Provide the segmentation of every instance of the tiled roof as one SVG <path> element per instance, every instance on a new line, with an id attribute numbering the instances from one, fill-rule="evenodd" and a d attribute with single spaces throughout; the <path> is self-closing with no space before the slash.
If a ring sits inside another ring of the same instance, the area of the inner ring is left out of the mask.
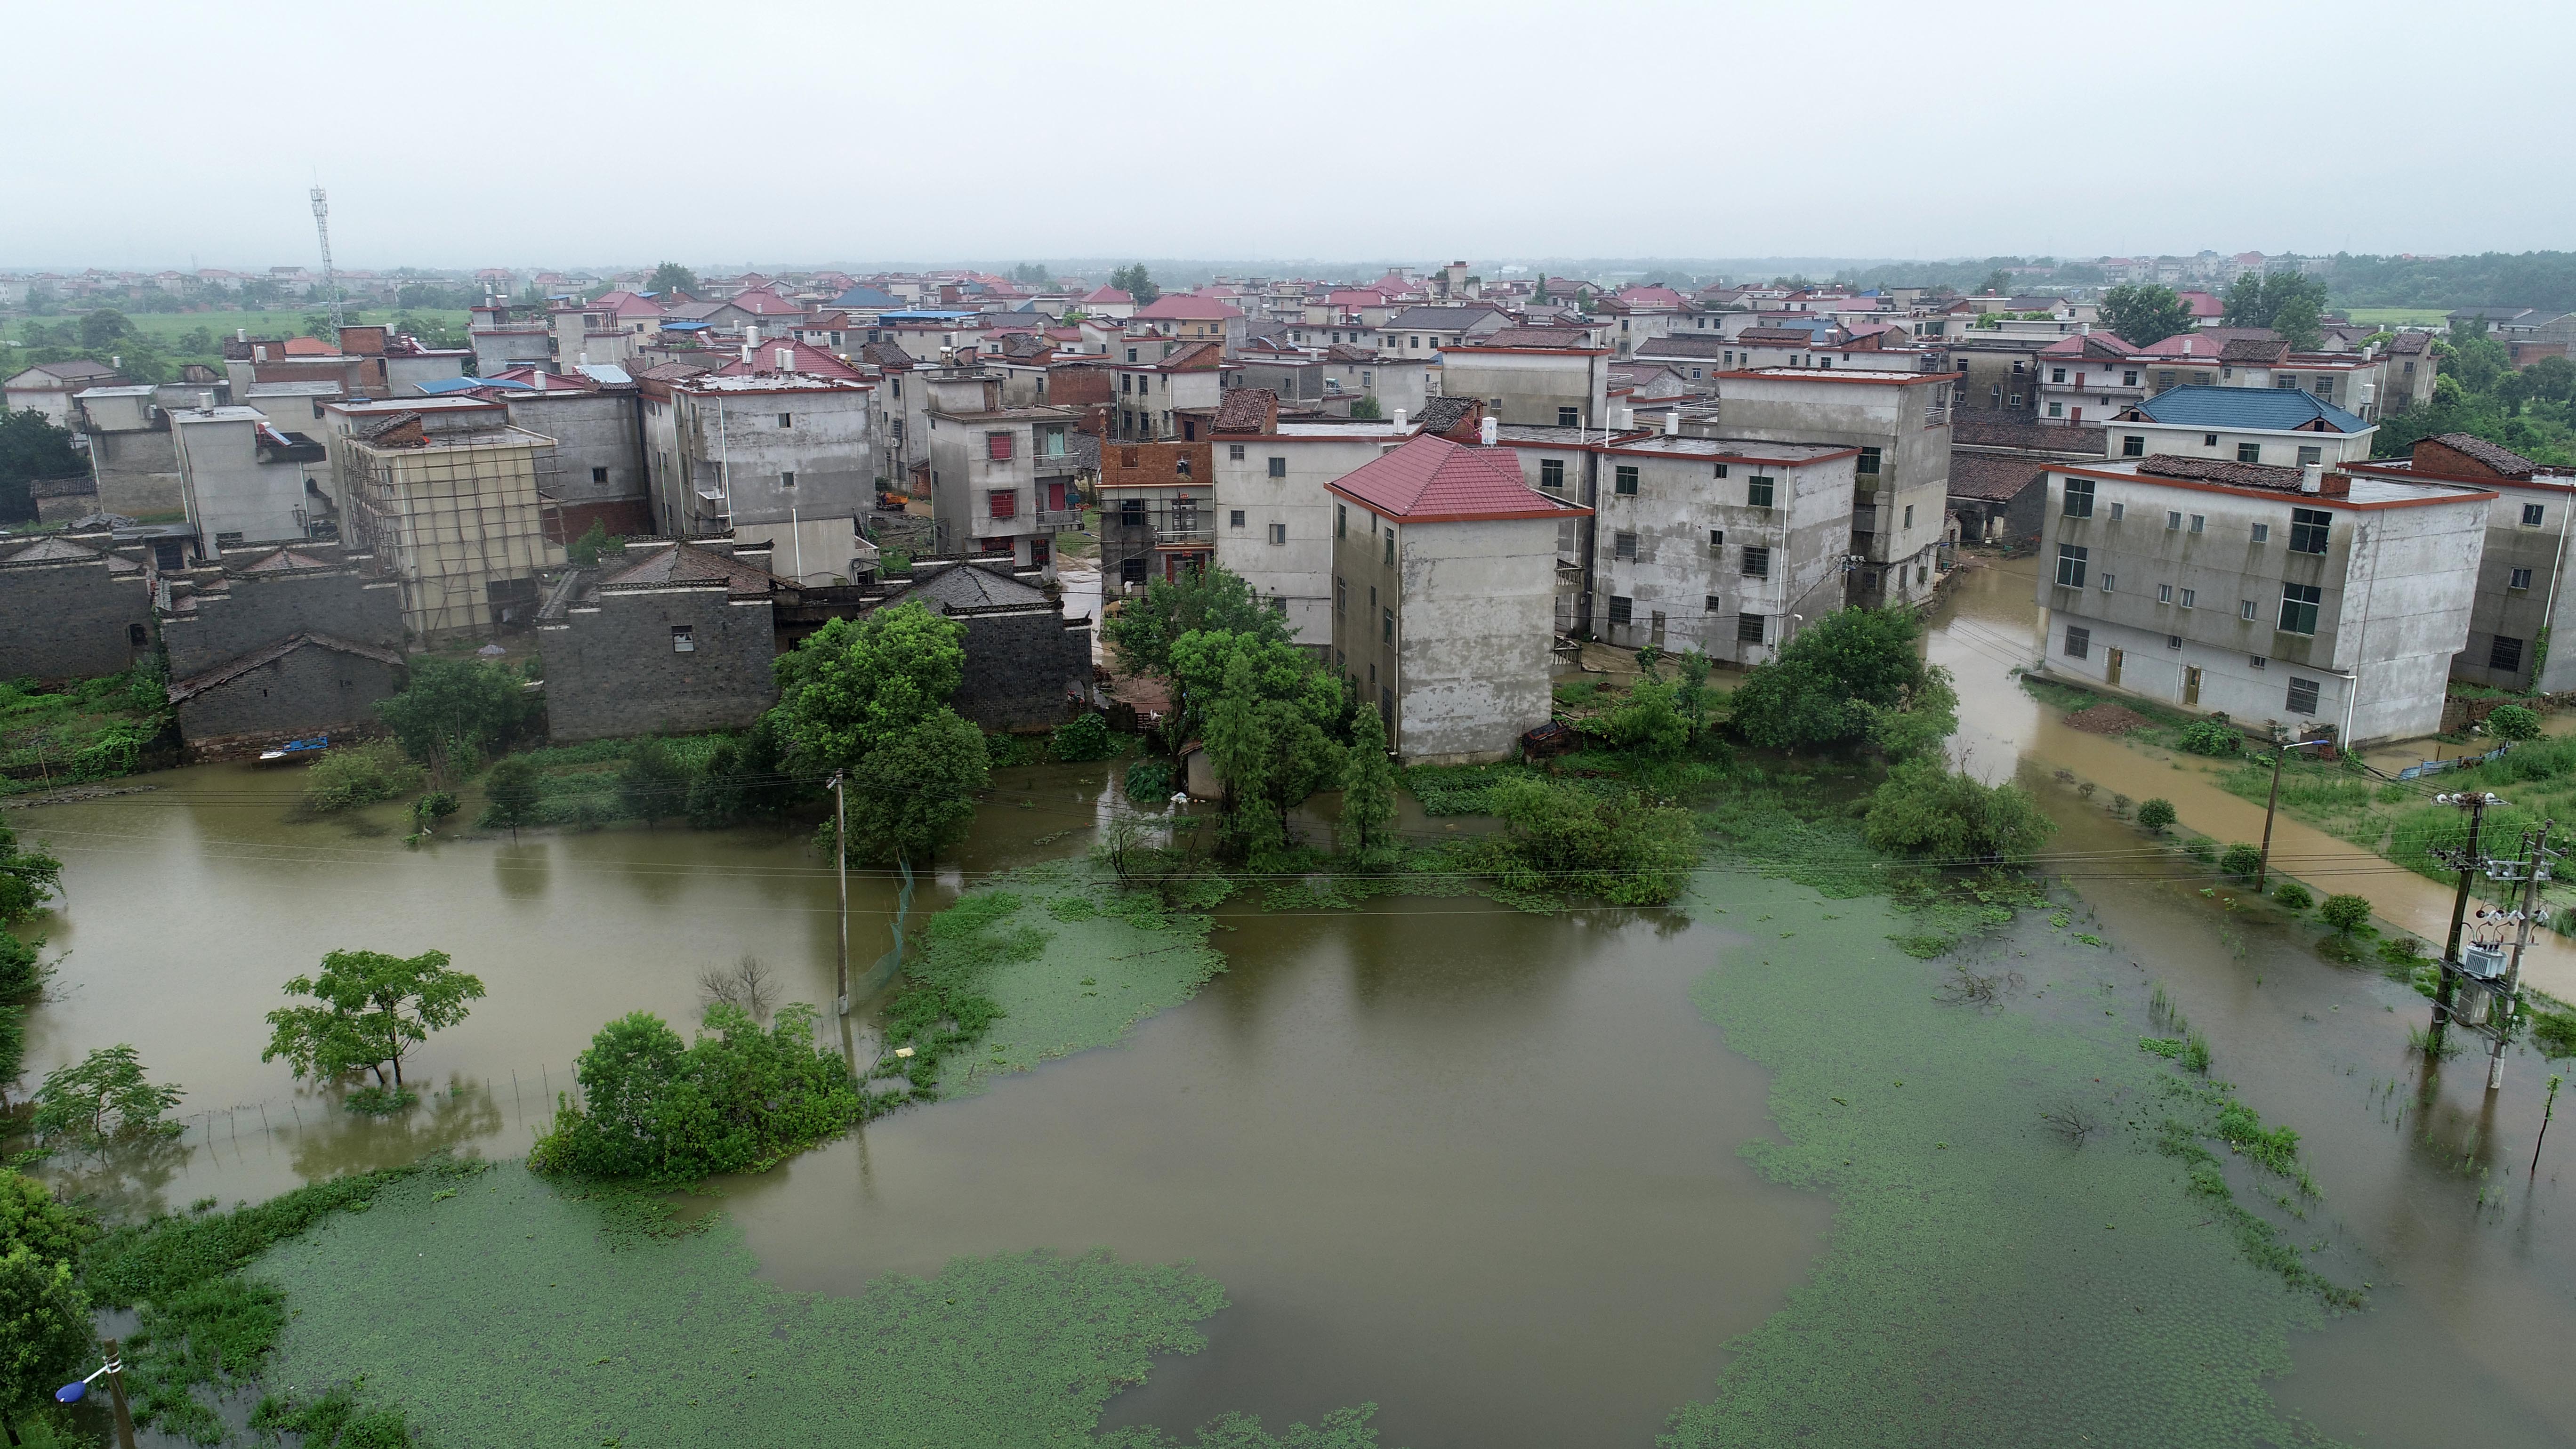
<path id="1" fill-rule="evenodd" d="M 1080 300 L 1086 304 L 1116 305 L 1123 304 L 1132 304 L 1134 298 L 1127 291 L 1104 285 L 1084 295 Z"/>
<path id="2" fill-rule="evenodd" d="M 1489 318 L 1502 317 L 1501 309 L 1480 305 L 1454 305 L 1450 306 L 1410 306 L 1390 318 L 1386 325 L 1389 329 L 1409 329 L 1459 331 L 1479 324 Z"/>
<path id="3" fill-rule="evenodd" d="M 2454 432 L 2439 435 L 2431 440 L 2467 456 L 2506 477 L 2521 478 L 2529 477 L 2537 471 L 2539 466 L 2536 462 L 2502 446 L 2466 433 Z"/>
<path id="4" fill-rule="evenodd" d="M 1586 345 L 1587 333 L 1579 328 L 1508 327 L 1472 344 L 1489 347 L 1546 349 L 1555 348 L 1580 348 Z"/>
<path id="5" fill-rule="evenodd" d="M 287 547 L 281 547 L 247 564 L 227 571 L 242 574 L 258 574 L 306 569 L 336 567 L 335 561 L 315 556 Z"/>
<path id="6" fill-rule="evenodd" d="M 1444 395 L 1425 398 L 1418 415 L 1418 421 L 1423 432 L 1436 435 L 1451 432 L 1476 410 L 1478 400 Z"/>
<path id="7" fill-rule="evenodd" d="M 171 703 L 181 702 L 238 678 L 255 669 L 278 660 L 308 645 L 316 646 L 397 666 L 405 662 L 399 652 L 319 633 L 296 633 L 192 676 L 168 684 L 167 695 Z"/>
<path id="8" fill-rule="evenodd" d="M 2268 339 L 2239 337 L 2227 340 L 2219 351 L 2219 360 L 2231 364 L 2274 365 L 2282 362 L 2288 354 L 2288 342 L 2277 337 Z"/>
<path id="9" fill-rule="evenodd" d="M 1504 449 L 1464 445 L 1437 436 L 1417 435 L 1330 485 L 1333 491 L 1353 499 L 1381 516 L 1411 522 L 1490 520 L 1548 516 L 1575 510 L 1525 485 L 1515 453 Z"/>
<path id="10" fill-rule="evenodd" d="M 1049 603 L 1046 593 L 1005 573 L 969 562 L 943 569 L 886 598 L 887 606 L 916 600 L 941 606 L 941 612 L 951 609 L 979 609 L 1001 607 L 1029 607 Z"/>
<path id="11" fill-rule="evenodd" d="M 729 299 L 732 305 L 741 310 L 760 316 L 772 316 L 800 314 L 806 310 L 802 305 L 764 289 L 755 289 L 740 293 Z"/>
<path id="12" fill-rule="evenodd" d="M 843 308 L 853 308 L 883 311 L 900 309 L 903 305 L 897 298 L 878 288 L 862 284 L 851 287 L 834 298 L 832 305 Z"/>
<path id="13" fill-rule="evenodd" d="M 2432 340 L 2430 333 L 2407 329 L 2393 334 L 2386 345 L 2386 351 L 2392 355 L 2418 355 L 2427 351 Z"/>
<path id="14" fill-rule="evenodd" d="M 1952 413 L 1952 445 L 2012 448 L 2038 452 L 2083 453 L 2096 458 L 2103 455 L 2106 444 L 2106 429 L 2091 425 L 2042 424 L 2014 418 L 1982 414 L 1974 411 L 1959 411 Z"/>
<path id="15" fill-rule="evenodd" d="M 674 542 L 653 548 L 625 566 L 602 572 L 597 581 L 598 588 L 666 586 L 723 582 L 731 595 L 758 596 L 775 592 L 782 582 L 767 570 L 727 554 L 682 542 Z"/>
<path id="16" fill-rule="evenodd" d="M 2301 491 L 2302 469 L 2298 468 L 2176 455 L 2156 454 L 2147 457 L 2138 464 L 2137 471 L 2142 476 L 2172 478 L 2292 492 Z"/>
<path id="17" fill-rule="evenodd" d="M 2000 502 L 2014 499 L 2025 489 L 2038 483 L 2047 470 L 2046 462 L 2030 458 L 1954 451 L 1950 457 L 1947 496 Z"/>
<path id="18" fill-rule="evenodd" d="M 2179 360 L 2185 361 L 2210 362 L 2219 360 L 2227 339 L 2202 331 L 2187 331 L 2158 341 L 2140 350 L 2140 355 L 2168 362 Z"/>
<path id="19" fill-rule="evenodd" d="M 2221 429 L 2292 430 L 2321 421 L 2334 431 L 2353 434 L 2370 426 L 2351 413 L 2320 400 L 2302 390 L 2283 388 L 2186 386 L 2170 389 L 2145 400 L 2136 409 L 2154 422 Z"/>
<path id="20" fill-rule="evenodd" d="M 20 546 L 0 540 L 0 563 L 70 562 L 96 560 L 102 552 L 60 537 L 47 537 Z"/>
<path id="21" fill-rule="evenodd" d="M 2140 350 L 2115 334 L 2104 332 L 2095 332 L 2063 338 L 2040 350 L 2039 355 L 2044 357 L 2096 359 L 2118 361 L 2137 355 Z"/>
<path id="22" fill-rule="evenodd" d="M 1734 340 L 1739 343 L 1809 346 L 1816 343 L 1817 333 L 1816 329 L 1781 327 L 1754 327 L 1741 330 Z"/>
<path id="23" fill-rule="evenodd" d="M 1732 350 L 1736 344 L 1731 340 L 1715 335 L 1694 333 L 1690 334 L 1675 334 L 1649 340 L 1637 347 L 1635 355 L 1642 358 L 1670 357 L 1708 359 L 1720 357 L 1725 350 Z M 1807 334 L 1799 333 L 1802 341 Z"/>
<path id="24" fill-rule="evenodd" d="M 1276 393 L 1272 390 L 1244 388 L 1227 391 L 1222 396 L 1215 413 L 1214 427 L 1217 432 L 1257 433 L 1265 430 L 1277 401 Z"/>
<path id="25" fill-rule="evenodd" d="M 764 339 L 752 347 L 752 361 L 746 365 L 739 356 L 716 371 L 719 376 L 743 376 L 761 373 L 790 372 L 808 376 L 858 381 L 865 380 L 865 374 L 836 355 L 801 341 L 775 341 Z M 781 351 L 790 351 L 792 367 L 780 368 L 777 355 Z"/>
<path id="26" fill-rule="evenodd" d="M 1350 363 L 1375 362 L 1379 356 L 1377 350 L 1347 343 L 1329 345 L 1323 355 L 1326 361 Z"/>
<path id="27" fill-rule="evenodd" d="M 96 480 L 88 474 L 74 474 L 56 478 L 32 480 L 27 484 L 31 498 L 38 500 L 60 499 L 95 495 L 97 491 Z"/>
<path id="28" fill-rule="evenodd" d="M 1221 320 L 1243 316 L 1240 311 L 1220 301 L 1182 294 L 1164 296 L 1133 314 L 1136 320 Z"/>
<path id="29" fill-rule="evenodd" d="M 915 365 L 915 359 L 898 344 L 882 342 L 864 344 L 859 350 L 858 361 L 883 368 L 910 369 Z"/>

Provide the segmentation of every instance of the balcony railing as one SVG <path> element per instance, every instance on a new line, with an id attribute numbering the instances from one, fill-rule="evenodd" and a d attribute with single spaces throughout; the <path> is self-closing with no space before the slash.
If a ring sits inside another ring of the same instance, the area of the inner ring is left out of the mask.
<path id="1" fill-rule="evenodd" d="M 1156 542 L 1158 546 L 1209 546 L 1213 544 L 1215 531 L 1213 525 L 1169 524 L 1156 529 Z"/>
<path id="2" fill-rule="evenodd" d="M 1927 405 L 1924 415 L 1923 426 L 1927 428 L 1943 426 L 1949 421 L 1949 409 L 1947 404 L 1938 402 Z"/>
<path id="3" fill-rule="evenodd" d="M 1072 508 L 1060 509 L 1045 509 L 1041 508 L 1030 515 L 1031 521 L 1041 527 L 1054 528 L 1078 527 L 1081 520 L 1081 510 Z"/>

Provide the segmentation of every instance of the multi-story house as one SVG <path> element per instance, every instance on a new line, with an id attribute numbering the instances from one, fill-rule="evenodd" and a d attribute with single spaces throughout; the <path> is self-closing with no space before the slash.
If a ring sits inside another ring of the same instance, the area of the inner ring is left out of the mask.
<path id="1" fill-rule="evenodd" d="M 1129 318 L 1129 334 L 1148 334 L 1174 340 L 1213 342 L 1222 347 L 1239 346 L 1243 340 L 1246 318 L 1240 310 L 1221 300 L 1184 294 L 1170 294 L 1134 311 Z"/>
<path id="2" fill-rule="evenodd" d="M 413 639 L 426 643 L 532 625 L 538 602 L 537 570 L 563 562 L 563 549 L 547 538 L 539 482 L 550 469 L 551 440 L 499 422 L 499 407 L 477 409 L 400 410 L 345 416 L 351 427 L 332 441 L 342 491 L 342 535 L 354 549 L 373 553 L 402 584 L 403 619 Z"/>
<path id="3" fill-rule="evenodd" d="M 1212 341 L 1131 340 L 1125 360 L 1114 366 L 1117 377 L 1112 436 L 1119 441 L 1153 441 L 1172 438 L 1195 440 L 1179 415 L 1189 411 L 1216 408 L 1222 393 L 1223 345 Z"/>
<path id="4" fill-rule="evenodd" d="M 1859 559 L 1849 578 L 1848 602 L 1864 606 L 1925 603 L 1932 595 L 1935 554 L 1945 535 L 1950 449 L 1949 403 L 1958 373 L 1834 367 L 1733 372 L 1718 376 L 1719 410 L 1715 430 L 1729 437 L 1766 441 L 1846 445 L 1856 448 L 1849 552 Z"/>
<path id="5" fill-rule="evenodd" d="M 2266 722 L 2308 734 L 2324 729 L 2349 748 L 2438 730 L 2452 660 L 2467 641 L 2482 548 L 2496 490 L 2304 468 L 2154 455 L 2048 470 L 2038 586 L 2046 671 L 2253 725 Z"/>
<path id="6" fill-rule="evenodd" d="M 1216 485 L 1211 526 L 1216 562 L 1245 579 L 1255 592 L 1284 614 L 1298 642 L 1319 648 L 1330 642 L 1331 484 L 1418 431 L 1409 419 L 1279 418 L 1277 398 L 1266 390 L 1239 389 L 1228 392 L 1213 421 L 1211 467 Z"/>
<path id="7" fill-rule="evenodd" d="M 1081 410 L 1056 406 L 1010 408 L 1000 404 L 1000 379 L 974 374 L 950 374 L 930 378 L 925 438 L 936 546 L 941 553 L 970 555 L 1054 573 L 1054 535 L 1079 526 L 1081 457 L 1071 438 Z"/>
<path id="8" fill-rule="evenodd" d="M 1696 311 L 1689 299 L 1668 287 L 1650 285 L 1622 287 L 1615 294 L 1596 300 L 1591 312 L 1603 321 L 1608 331 L 1607 340 L 1619 357 L 1630 357 L 1637 346 L 1683 328 L 1695 319 Z"/>
<path id="9" fill-rule="evenodd" d="M 2105 420 L 2106 449 L 2113 458 L 2136 458 L 2165 454 L 2291 466 L 2318 463 L 2332 465 L 2369 458 L 2375 426 L 2303 389 L 2187 385 L 2159 392 Z"/>
<path id="10" fill-rule="evenodd" d="M 251 544 L 316 537 L 315 524 L 330 518 L 327 490 L 312 477 L 312 465 L 326 462 L 326 450 L 303 433 L 282 431 L 258 410 L 244 405 L 176 409 L 167 415 L 186 519 L 196 530 L 200 555 L 211 560 Z M 327 525 L 317 536 L 331 536 Z"/>
<path id="11" fill-rule="evenodd" d="M 873 428 L 873 383 L 787 371 L 702 373 L 669 383 L 667 408 L 647 399 L 644 423 L 648 453 L 669 460 L 673 483 L 661 493 L 676 496 L 678 511 L 663 524 L 684 537 L 730 533 L 740 543 L 770 542 L 779 574 L 809 585 L 847 576 L 857 555 L 857 518 L 873 503 L 878 463 Z"/>
<path id="12" fill-rule="evenodd" d="M 2080 424 L 2089 419 L 2097 423 L 2146 398 L 2150 363 L 2138 348 L 2113 334 L 2087 328 L 2041 348 L 2034 358 L 2041 374 L 2038 389 L 2042 421 Z"/>
<path id="13" fill-rule="evenodd" d="M 1210 460 L 1213 445 L 1206 442 L 1109 442 L 1101 447 L 1097 529 L 1102 587 L 1107 598 L 1140 594 L 1155 580 L 1171 581 L 1206 568 L 1216 549 L 1215 479 Z"/>
<path id="14" fill-rule="evenodd" d="M 1607 602 L 1596 632 L 1610 644 L 1676 650 L 1696 648 L 1717 659 L 1748 666 L 1769 657 L 1801 621 L 1841 607 L 1850 552 L 1857 446 L 1678 435 L 1677 429 L 1660 434 L 1623 436 L 1595 446 L 1607 482 L 1594 506 L 1598 554 L 1593 589 Z"/>
<path id="15" fill-rule="evenodd" d="M 1443 437 L 1416 436 L 1332 482 L 1332 666 L 1385 719 L 1390 746 L 1405 764 L 1475 763 L 1509 758 L 1521 734 L 1551 718 L 1552 626 L 1555 608 L 1559 523 L 1587 509 L 1526 487 L 1515 458 L 1497 446 L 1462 444 Z"/>
<path id="16" fill-rule="evenodd" d="M 1510 325 L 1510 318 L 1501 309 L 1484 305 L 1409 306 L 1392 315 L 1383 330 L 1385 353 L 1411 359 L 1427 359 L 1436 356 L 1442 349 L 1482 340 Z"/>
<path id="17" fill-rule="evenodd" d="M 1441 390 L 1444 396 L 1482 399 L 1490 416 L 1502 423 L 1574 427 L 1602 427 L 1607 419 L 1610 349 L 1591 344 L 1587 330 L 1520 327 L 1498 331 L 1482 341 L 1443 348 Z"/>
<path id="18" fill-rule="evenodd" d="M 2547 649 L 2570 564 L 2567 547 L 2576 511 L 2576 470 L 2545 467 L 2507 448 L 2466 434 L 2454 433 L 2417 440 L 2409 458 L 2345 464 L 2353 476 L 2408 483 L 2433 483 L 2493 491 L 2465 647 L 2452 663 L 2453 678 L 2508 690 L 2554 693 L 2576 688 L 2576 652 Z"/>

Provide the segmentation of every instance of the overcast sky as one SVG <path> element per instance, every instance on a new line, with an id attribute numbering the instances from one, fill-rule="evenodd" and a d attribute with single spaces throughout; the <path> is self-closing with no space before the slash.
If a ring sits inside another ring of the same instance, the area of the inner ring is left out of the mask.
<path id="1" fill-rule="evenodd" d="M 2556 74 L 2576 45 L 2565 3 L 2017 5 L 1890 3 L 1293 4 L 739 3 L 141 4 L 89 1 L 12 8 L 0 189 L 0 266 L 264 266 L 314 259 L 307 187 L 329 187 L 336 258 L 345 266 L 602 265 L 676 259 L 699 267 L 1029 258 L 1923 257 L 2197 251 L 2450 252 L 2568 247 L 2576 234 L 2568 101 Z"/>

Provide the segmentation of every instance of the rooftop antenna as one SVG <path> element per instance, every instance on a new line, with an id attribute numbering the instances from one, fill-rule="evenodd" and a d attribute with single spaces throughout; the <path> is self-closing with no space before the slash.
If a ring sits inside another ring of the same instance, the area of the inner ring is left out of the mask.
<path id="1" fill-rule="evenodd" d="M 328 211 L 327 192 L 317 184 L 310 191 L 311 208 L 315 219 L 323 269 L 323 285 L 328 298 L 335 341 L 339 330 L 344 324 L 342 297 L 336 283 L 336 275 L 332 259 L 327 221 Z"/>

